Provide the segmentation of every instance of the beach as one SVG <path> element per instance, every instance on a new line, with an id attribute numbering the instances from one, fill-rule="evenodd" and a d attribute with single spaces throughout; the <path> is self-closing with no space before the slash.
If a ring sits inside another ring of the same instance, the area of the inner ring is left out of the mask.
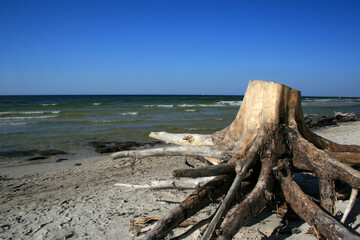
<path id="1" fill-rule="evenodd" d="M 154 157 L 137 160 L 133 166 L 130 159 L 112 160 L 109 154 L 103 156 L 56 162 L 50 162 L 33 164 L 5 165 L 0 166 L 0 184 L 1 189 L 0 204 L 0 239 L 138 239 L 130 229 L 130 219 L 158 215 L 162 216 L 169 210 L 184 199 L 193 190 L 180 190 L 168 189 L 164 190 L 134 189 L 115 186 L 114 183 L 143 184 L 153 180 L 163 180 L 170 179 L 172 170 L 186 167 L 185 162 L 185 157 Z M 241 229 L 234 239 L 317 239 L 312 235 L 306 233 L 310 226 L 302 221 L 296 219 L 290 222 L 291 231 L 283 234 L 275 234 L 281 223 L 281 219 L 268 209 L 264 209 L 256 218 L 245 227 Z M 360 145 L 360 122 L 352 122 L 316 130 L 316 134 L 341 144 L 355 144 Z M 359 211 L 357 202 L 346 223 L 353 229 L 359 232 L 360 218 L 355 216 Z M 211 205 L 192 218 L 197 221 L 212 214 L 217 205 Z M 314 192 L 314 178 L 299 178 L 300 184 L 304 185 Z M 337 207 L 340 211 L 344 211 L 347 201 L 339 200 Z M 203 166 L 201 162 L 191 159 L 187 161 L 196 166 Z M 174 231 L 175 236 L 185 230 L 180 228 Z M 191 235 L 188 239 L 194 239 Z"/>

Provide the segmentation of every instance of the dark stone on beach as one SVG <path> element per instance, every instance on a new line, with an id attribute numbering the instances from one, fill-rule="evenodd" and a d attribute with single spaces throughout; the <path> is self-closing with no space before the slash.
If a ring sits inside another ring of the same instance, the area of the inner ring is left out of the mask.
<path id="1" fill-rule="evenodd" d="M 60 158 L 56 160 L 56 162 L 60 162 L 68 160 L 69 159 L 64 158 Z"/>
<path id="2" fill-rule="evenodd" d="M 83 164 L 79 163 L 75 163 L 75 166 L 81 166 Z"/>
<path id="3" fill-rule="evenodd" d="M 59 150 L 55 150 L 52 149 L 48 150 L 41 151 L 37 150 L 23 150 L 19 151 L 15 150 L 5 151 L 0 151 L 0 156 L 3 157 L 11 158 L 16 157 L 26 157 L 37 156 L 34 158 L 37 158 L 41 156 L 44 157 L 52 156 L 54 155 L 67 154 L 66 152 Z M 27 159 L 30 160 L 38 160 L 36 159 Z M 43 158 L 41 159 L 45 159 L 47 158 Z"/>
<path id="4" fill-rule="evenodd" d="M 40 151 L 40 155 L 45 156 L 49 156 L 58 155 L 67 154 L 66 152 L 59 150 L 51 150 L 53 149 L 49 150 Z"/>
<path id="5" fill-rule="evenodd" d="M 144 143 L 136 142 L 112 142 L 114 143 L 108 142 L 91 142 L 91 146 L 92 144 L 95 148 L 95 151 L 98 153 L 104 154 L 105 153 L 111 153 L 119 151 L 129 150 L 134 149 L 138 147 L 146 145 Z"/>
<path id="6" fill-rule="evenodd" d="M 101 154 L 110 153 L 121 151 L 131 150 L 144 146 L 148 145 L 152 147 L 163 142 L 159 141 L 145 142 L 135 142 L 131 141 L 127 142 L 99 142 L 91 141 L 93 142 L 89 142 L 89 145 L 94 147 L 96 152 Z"/>
<path id="7" fill-rule="evenodd" d="M 48 158 L 42 156 L 38 156 L 36 157 L 28 158 L 27 161 L 41 160 L 46 159 Z"/>
<path id="8" fill-rule="evenodd" d="M 28 150 L 20 151 L 13 150 L 9 151 L 0 151 L 0 156 L 5 157 L 11 157 L 9 158 L 15 157 L 32 156 L 34 156 L 39 153 L 38 152 L 37 150 Z"/>
<path id="9" fill-rule="evenodd" d="M 148 143 L 150 147 L 154 147 L 156 145 L 163 144 L 163 142 L 161 141 L 153 141 Z"/>
<path id="10" fill-rule="evenodd" d="M 130 150 L 141 146 L 145 146 L 144 145 L 143 143 L 133 142 L 128 142 L 124 143 L 116 144 L 113 148 L 113 150 L 118 151 Z"/>
<path id="11" fill-rule="evenodd" d="M 98 153 L 104 154 L 105 153 L 112 153 L 113 151 L 112 152 L 112 147 L 97 147 L 99 148 L 95 148 L 95 151 Z"/>
<path id="12" fill-rule="evenodd" d="M 88 145 L 93 147 L 95 148 L 99 148 L 109 146 L 114 144 L 118 142 L 102 142 L 90 141 L 88 144 Z"/>

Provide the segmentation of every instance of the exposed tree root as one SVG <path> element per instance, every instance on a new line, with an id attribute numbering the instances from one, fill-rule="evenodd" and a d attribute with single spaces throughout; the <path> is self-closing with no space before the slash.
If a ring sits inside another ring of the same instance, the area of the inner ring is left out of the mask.
<path id="1" fill-rule="evenodd" d="M 269 199 L 268 191 L 271 190 L 273 182 L 273 177 L 271 171 L 271 163 L 263 161 L 262 166 L 261 172 L 257 183 L 255 187 L 237 207 L 233 214 L 229 218 L 222 228 L 219 237 L 216 239 L 230 239 L 236 234 L 238 230 L 248 222 L 251 218 L 256 216 L 266 205 Z M 210 237 L 206 239 L 211 239 Z"/>
<path id="2" fill-rule="evenodd" d="M 196 190 L 179 205 L 172 209 L 169 213 L 159 220 L 155 227 L 150 231 L 149 231 L 143 239 L 163 239 L 172 229 L 185 220 L 193 215 L 197 212 L 210 204 L 223 195 L 229 188 L 234 177 L 221 176 L 209 182 Z"/>
<path id="3" fill-rule="evenodd" d="M 350 232 L 347 228 L 324 211 L 309 198 L 293 180 L 291 172 L 288 165 L 284 171 L 277 171 L 276 175 L 278 180 L 279 180 L 286 200 L 297 215 L 308 222 L 309 225 L 313 225 L 322 235 L 328 239 L 334 240 L 336 239 L 340 240 L 341 239 L 358 239 L 360 237 Z"/>
<path id="4" fill-rule="evenodd" d="M 343 217 L 343 223 L 356 198 L 357 191 L 360 187 L 360 172 L 351 167 L 360 163 L 360 146 L 350 145 L 341 145 L 322 138 L 311 132 L 305 123 L 301 107 L 301 99 L 300 92 L 283 85 L 277 83 L 255 80 L 250 82 L 242 104 L 234 121 L 226 128 L 211 135 L 181 134 L 174 134 L 162 132 L 153 133 L 149 136 L 181 146 L 120 152 L 113 154 L 113 158 L 161 156 L 199 156 L 198 159 L 215 159 L 219 165 L 192 169 L 181 169 L 173 171 L 173 178 L 187 177 L 192 178 L 209 177 L 216 176 L 211 180 L 198 188 L 180 204 L 158 221 L 154 228 L 145 235 L 143 239 L 162 239 L 182 222 L 221 197 L 225 196 L 217 210 L 210 218 L 203 221 L 198 226 L 174 239 L 179 239 L 188 235 L 205 222 L 210 222 L 202 237 L 203 240 L 214 239 L 231 239 L 238 231 L 244 225 L 274 199 L 281 199 L 292 208 L 298 216 L 315 228 L 316 232 L 329 239 L 360 239 L 358 235 L 348 230 L 344 225 L 333 218 L 337 211 L 336 204 L 335 181 L 340 180 L 350 185 L 353 190 L 351 200 Z M 319 206 L 303 192 L 293 179 L 293 171 L 302 171 L 311 172 L 319 178 Z M 226 215 L 235 204 L 235 199 L 239 202 L 230 216 Z"/>

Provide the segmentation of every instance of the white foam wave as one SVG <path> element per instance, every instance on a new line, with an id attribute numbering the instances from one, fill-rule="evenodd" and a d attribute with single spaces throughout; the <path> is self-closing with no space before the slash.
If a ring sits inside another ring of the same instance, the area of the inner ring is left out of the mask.
<path id="1" fill-rule="evenodd" d="M 50 104 L 39 104 L 42 106 L 53 106 L 57 105 L 57 103 L 54 103 Z"/>
<path id="2" fill-rule="evenodd" d="M 234 106 L 240 106 L 242 102 L 243 101 L 220 101 L 213 104 L 180 104 L 177 106 L 182 107 L 217 107 Z"/>
<path id="3" fill-rule="evenodd" d="M 33 119 L 42 119 L 53 118 L 57 116 L 51 115 L 46 115 L 44 116 L 30 116 L 14 117 L 4 117 L 0 118 L 0 120 L 18 120 Z"/>
<path id="4" fill-rule="evenodd" d="M 197 105 L 191 104 L 180 104 L 177 106 L 182 107 L 194 107 Z"/>
<path id="5" fill-rule="evenodd" d="M 217 107 L 221 105 L 217 104 L 180 104 L 177 106 L 182 107 Z"/>
<path id="6" fill-rule="evenodd" d="M 120 113 L 120 115 L 138 115 L 138 112 L 126 112 L 124 113 Z"/>
<path id="7" fill-rule="evenodd" d="M 115 123 L 118 121 L 110 120 L 98 120 L 96 121 L 92 121 L 90 122 L 97 123 Z"/>
<path id="8" fill-rule="evenodd" d="M 99 106 L 103 103 L 93 103 L 94 106 Z"/>
<path id="9" fill-rule="evenodd" d="M 175 106 L 173 105 L 143 105 L 143 107 L 155 107 L 170 108 Z"/>
<path id="10" fill-rule="evenodd" d="M 10 126 L 8 125 L 12 126 L 23 125 L 32 124 L 36 124 L 36 122 L 6 122 L 4 123 L 0 123 L 0 125 L 5 125 Z"/>
<path id="11" fill-rule="evenodd" d="M 216 103 L 220 105 L 231 106 L 239 106 L 241 105 L 243 101 L 220 101 Z"/>
<path id="12" fill-rule="evenodd" d="M 195 109 L 187 109 L 184 111 L 191 112 L 195 112 L 197 110 Z"/>
<path id="13" fill-rule="evenodd" d="M 41 114 L 50 114 L 48 113 L 54 114 L 58 114 L 62 111 L 14 111 L 10 112 L 0 112 L 0 115 L 24 115 Z"/>
<path id="14" fill-rule="evenodd" d="M 203 130 L 208 128 L 187 128 L 191 131 L 198 130 Z"/>

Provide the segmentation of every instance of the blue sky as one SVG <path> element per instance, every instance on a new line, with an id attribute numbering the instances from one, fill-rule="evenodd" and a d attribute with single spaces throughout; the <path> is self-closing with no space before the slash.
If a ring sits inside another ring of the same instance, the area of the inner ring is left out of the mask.
<path id="1" fill-rule="evenodd" d="M 305 96 L 360 96 L 360 1 L 342 0 L 310 1 L 302 0 L 270 1 L 241 1 L 131 0 L 127 1 L 57 0 L 0 0 L 0 95 L 18 94 L 220 94 L 244 95 L 249 79 L 260 79 L 278 82 L 300 90 Z"/>

